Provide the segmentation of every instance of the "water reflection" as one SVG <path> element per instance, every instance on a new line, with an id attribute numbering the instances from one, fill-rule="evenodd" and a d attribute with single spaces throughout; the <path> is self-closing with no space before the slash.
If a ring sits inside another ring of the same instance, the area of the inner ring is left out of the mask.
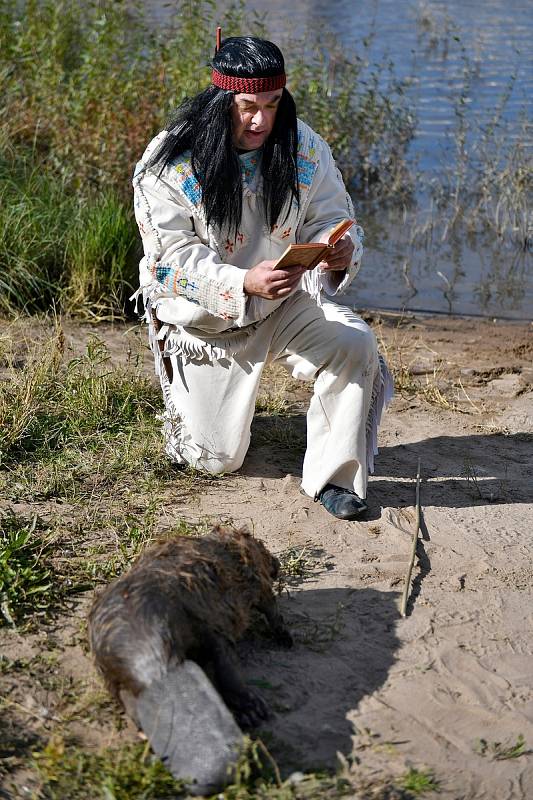
<path id="1" fill-rule="evenodd" d="M 349 301 L 359 308 L 399 309 L 524 319 L 533 319 L 533 286 L 530 254 L 515 249 L 488 235 L 475 242 L 469 241 L 468 235 L 459 229 L 443 243 L 434 233 L 428 234 L 424 242 L 412 245 L 410 233 L 417 220 L 414 211 L 400 215 L 395 211 L 391 211 L 377 220 L 375 215 L 366 218 L 369 223 L 367 240 L 376 241 L 376 246 L 367 248 L 361 271 L 349 295 Z"/>
<path id="2" fill-rule="evenodd" d="M 255 33 L 253 12 L 264 16 L 270 35 L 285 48 L 290 68 L 290 37 L 303 36 L 309 27 L 332 30 L 348 56 L 363 55 L 371 69 L 373 63 L 393 62 L 395 75 L 406 82 L 406 94 L 418 113 L 417 133 L 410 149 L 411 166 L 420 173 L 419 186 L 426 185 L 431 178 L 457 169 L 458 126 L 468 118 L 463 149 L 464 157 L 495 119 L 495 108 L 502 107 L 497 122 L 506 143 L 523 141 L 524 131 L 520 121 L 533 93 L 533 72 L 531 68 L 533 25 L 530 0 L 414 0 L 402 3 L 392 0 L 293 0 L 289 8 L 285 0 L 246 0 L 250 33 Z M 418 211 L 402 213 L 362 208 L 360 217 L 367 233 L 365 264 L 351 295 L 358 306 L 422 309 L 435 311 L 533 318 L 533 270 L 531 254 L 517 246 L 509 247 L 494 235 L 469 240 L 466 226 L 449 235 L 432 222 L 440 213 L 431 203 L 430 192 L 418 194 Z M 163 0 L 149 0 L 148 6 L 162 24 L 173 8 Z M 420 219 L 421 209 L 433 220 L 428 224 Z M 222 12 L 228 3 L 217 3 Z M 521 231 L 525 245 L 528 234 Z M 305 120 L 305 108 L 298 109 Z"/>

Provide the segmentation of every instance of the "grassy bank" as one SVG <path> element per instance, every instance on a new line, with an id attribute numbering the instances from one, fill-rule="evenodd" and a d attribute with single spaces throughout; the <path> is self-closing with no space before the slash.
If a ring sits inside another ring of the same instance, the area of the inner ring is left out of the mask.
<path id="1" fill-rule="evenodd" d="M 163 127 L 169 113 L 183 98 L 207 86 L 216 24 L 222 24 L 225 36 L 240 33 L 269 34 L 262 24 L 238 2 L 221 19 L 215 2 L 181 2 L 162 30 L 155 30 L 141 10 L 141 4 L 95 0 L 80 4 L 71 0 L 28 0 L 19 4 L 0 0 L 0 78 L 4 87 L 0 124 L 0 230 L 1 312 L 45 310 L 53 303 L 67 311 L 102 319 L 121 312 L 125 297 L 135 282 L 138 240 L 132 212 L 130 179 L 134 165 L 152 136 Z M 404 156 L 413 131 L 413 117 L 394 79 L 383 82 L 380 69 L 361 81 L 363 59 L 348 60 L 327 36 L 313 47 L 308 40 L 291 44 L 289 64 L 290 86 L 305 120 L 327 137 L 347 178 L 366 192 L 393 193 L 406 186 Z"/>
<path id="2" fill-rule="evenodd" d="M 2 731 L 0 787 L 12 797 L 28 796 L 40 800 L 130 800 L 181 796 L 180 787 L 136 735 L 98 680 L 87 652 L 86 617 L 94 591 L 122 572 L 153 538 L 170 534 L 203 532 L 211 525 L 208 518 L 192 521 L 182 516 L 194 508 L 195 496 L 220 480 L 189 471 L 176 471 L 164 456 L 156 412 L 161 408 L 160 394 L 142 366 L 142 352 L 134 331 L 114 332 L 122 345 L 117 366 L 102 340 L 87 332 L 73 350 L 72 330 L 32 320 L 31 340 L 24 340 L 25 324 L 5 326 L 0 336 L 0 630 L 2 649 L 0 660 Z M 355 763 L 346 763 L 336 776 L 331 770 L 291 774 L 286 768 L 281 771 L 263 743 L 256 740 L 240 763 L 235 782 L 224 794 L 226 800 L 303 800 L 350 797 L 377 800 L 410 800 L 432 785 L 432 775 L 411 770 L 392 781 L 388 776 L 365 783 Z M 284 586 L 295 587 L 322 569 L 313 553 L 289 545 L 280 555 Z M 268 415 L 271 428 L 295 400 L 294 390 L 273 375 L 258 406 Z M 312 646 L 329 643 L 335 634 L 312 623 Z M 292 452 L 294 444 L 275 441 L 272 450 Z M 284 752 L 273 732 L 274 750 Z"/>
<path id="3" fill-rule="evenodd" d="M 39 166 L 33 154 L 23 152 L 0 161 L 0 262 L 3 268 L 0 280 L 0 312 L 6 314 L 16 308 L 30 313 L 55 306 L 89 315 L 109 315 L 115 309 L 120 308 L 124 283 L 130 281 L 134 274 L 133 255 L 137 231 L 129 209 L 112 187 L 80 194 L 74 193 L 65 175 L 55 170 L 48 171 Z"/>
<path id="4" fill-rule="evenodd" d="M 208 84 L 215 26 L 222 23 L 225 35 L 245 33 L 268 36 L 268 22 L 259 19 L 238 1 L 221 16 L 213 0 L 194 3 L 181 0 L 163 26 L 155 27 L 137 3 L 89 0 L 81 5 L 71 0 L 24 0 L 18 4 L 0 0 L 0 78 L 4 92 L 0 112 L 0 314 L 48 310 L 52 304 L 64 311 L 99 320 L 122 314 L 126 298 L 136 283 L 139 242 L 131 208 L 130 179 L 135 162 L 176 105 Z M 483 248 L 500 242 L 519 256 L 531 247 L 529 206 L 532 186 L 531 154 L 526 145 L 530 130 L 525 116 L 520 137 L 509 142 L 503 118 L 516 76 L 510 75 L 508 88 L 495 102 L 493 116 L 482 124 L 468 109 L 476 68 L 453 21 L 423 7 L 417 19 L 421 45 L 459 50 L 464 63 L 463 79 L 455 90 L 454 126 L 450 130 L 453 152 L 447 169 L 432 177 L 416 174 L 406 158 L 415 127 L 415 113 L 390 63 L 372 64 L 366 39 L 349 58 L 328 31 L 311 32 L 302 40 L 293 40 L 286 48 L 289 83 L 301 116 L 326 138 L 355 197 L 370 201 L 367 210 L 389 203 L 404 209 L 405 252 L 426 250 L 435 259 L 450 242 L 474 240 Z M 415 190 L 426 189 L 425 208 L 414 208 Z"/>

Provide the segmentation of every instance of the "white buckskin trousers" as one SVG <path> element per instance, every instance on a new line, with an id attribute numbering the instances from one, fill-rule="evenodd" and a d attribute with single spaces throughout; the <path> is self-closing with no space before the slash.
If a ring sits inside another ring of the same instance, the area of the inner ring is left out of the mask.
<path id="1" fill-rule="evenodd" d="M 200 354 L 198 358 L 184 358 L 182 352 L 171 355 L 172 383 L 163 375 L 167 409 L 164 427 L 167 454 L 178 463 L 184 462 L 213 474 L 236 471 L 241 466 L 250 443 L 250 431 L 261 374 L 265 364 L 274 361 L 283 365 L 294 378 L 314 382 L 313 393 L 307 414 L 307 446 L 303 466 L 302 489 L 314 498 L 326 483 L 330 483 L 354 491 L 362 498 L 366 497 L 368 467 L 373 468 L 372 460 L 376 447 L 377 425 L 387 390 L 383 383 L 389 378 L 385 365 L 378 358 L 375 336 L 367 324 L 348 308 L 325 301 L 319 307 L 306 291 L 298 290 L 258 325 L 243 347 L 233 357 L 214 360 Z"/>

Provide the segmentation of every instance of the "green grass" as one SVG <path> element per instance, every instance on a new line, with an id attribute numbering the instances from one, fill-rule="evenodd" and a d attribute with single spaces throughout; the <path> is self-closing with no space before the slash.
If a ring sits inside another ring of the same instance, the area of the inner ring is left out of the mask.
<path id="1" fill-rule="evenodd" d="M 69 360 L 65 355 L 65 338 L 60 325 L 21 354 L 20 348 L 13 353 L 5 343 L 4 363 L 8 364 L 4 380 L 0 382 L 0 492 L 6 502 L 40 503 L 53 501 L 46 525 L 56 538 L 56 552 L 61 558 L 63 577 L 91 585 L 104 579 L 112 578 L 125 569 L 144 547 L 161 529 L 159 514 L 169 493 L 174 502 L 193 493 L 196 482 L 209 485 L 190 470 L 178 472 L 165 457 L 157 413 L 161 403 L 159 388 L 142 375 L 138 366 L 115 367 L 111 363 L 107 349 L 100 339 L 90 336 L 84 354 Z M 183 533 L 194 530 L 186 522 L 171 526 L 173 532 Z M 56 504 L 67 501 L 68 509 Z"/>
<path id="2" fill-rule="evenodd" d="M 33 752 L 34 764 L 42 783 L 39 797 L 43 800 L 112 800 L 154 800 L 187 796 L 182 783 L 173 779 L 158 759 L 153 756 L 146 744 L 131 744 L 96 752 L 88 752 L 68 743 L 60 736 L 54 736 L 41 751 Z M 351 795 L 350 787 L 346 780 L 324 773 L 302 774 L 297 781 L 281 779 L 276 763 L 262 742 L 247 740 L 247 746 L 237 765 L 234 782 L 226 788 L 221 796 L 226 800 L 331 800 Z"/>
<path id="3" fill-rule="evenodd" d="M 256 397 L 255 408 L 256 413 L 271 416 L 284 416 L 290 414 L 292 406 L 291 402 L 283 391 L 279 393 L 275 392 L 263 392 Z"/>
<path id="4" fill-rule="evenodd" d="M 18 621 L 11 604 L 15 594 L 22 603 L 21 580 L 42 597 L 43 605 L 56 603 L 56 587 L 68 586 L 68 594 L 114 578 L 123 571 L 156 536 L 199 534 L 208 529 L 208 520 L 192 523 L 181 518 L 168 520 L 168 507 L 192 496 L 199 485 L 207 488 L 214 479 L 190 469 L 178 471 L 164 455 L 158 412 L 162 404 L 159 387 L 143 375 L 135 356 L 124 366 L 113 366 L 106 345 L 97 337 L 89 335 L 83 354 L 68 358 L 65 336 L 59 321 L 54 328 L 41 331 L 30 346 L 14 331 L 0 339 L 0 361 L 5 379 L 0 382 L 0 492 L 5 503 L 45 503 L 47 539 L 54 540 L 54 548 L 43 547 L 35 531 L 26 535 L 25 520 L 19 522 L 25 536 L 16 538 L 16 549 L 6 534 L 3 579 L 10 591 L 3 622 Z M 24 556 L 29 566 L 24 573 L 15 559 Z M 48 553 L 54 556 L 53 572 Z"/>
<path id="5" fill-rule="evenodd" d="M 110 748 L 97 752 L 86 752 L 74 746 L 68 746 L 59 735 L 51 739 L 42 751 L 33 753 L 34 762 L 42 783 L 40 797 L 44 800 L 95 800 L 155 800 L 183 796 L 183 784 L 173 778 L 160 761 L 151 754 L 148 745 L 142 743 L 125 745 L 120 748 Z"/>
<path id="6" fill-rule="evenodd" d="M 75 565 L 71 567 L 75 572 L 78 580 L 85 580 L 95 583 L 107 582 L 121 575 L 151 542 L 156 539 L 170 538 L 176 536 L 196 536 L 205 534 L 212 528 L 212 524 L 207 520 L 195 523 L 180 519 L 162 529 L 157 527 L 160 520 L 158 504 L 147 500 L 144 512 L 139 514 L 131 511 L 118 511 L 114 508 L 113 513 L 99 515 L 91 520 L 91 531 L 106 530 L 106 542 L 89 546 Z"/>
<path id="7" fill-rule="evenodd" d="M 63 289 L 60 295 L 61 306 L 67 311 L 94 318 L 111 317 L 122 307 L 126 296 L 137 283 L 137 264 L 135 258 L 137 239 L 137 228 L 130 212 L 112 188 L 79 202 L 76 209 L 75 225 L 70 224 L 66 246 L 66 274 L 60 285 Z"/>
<path id="8" fill-rule="evenodd" d="M 280 586 L 288 585 L 295 586 L 309 578 L 316 576 L 328 568 L 327 559 L 322 551 L 309 542 L 302 546 L 290 546 L 276 555 L 280 563 Z"/>
<path id="9" fill-rule="evenodd" d="M 272 446 L 289 452 L 296 457 L 301 457 L 305 450 L 305 432 L 300 430 L 298 423 L 295 423 L 291 417 L 281 418 L 275 415 L 271 421 L 269 418 L 260 418 L 256 419 L 252 431 L 252 444 L 257 447 L 266 446 Z"/>
<path id="10" fill-rule="evenodd" d="M 214 1 L 178 2 L 162 31 L 145 18 L 141 3 L 89 0 L 81 5 L 75 0 L 22 0 L 21 4 L 0 0 L 0 79 L 3 91 L 0 119 L 0 279 L 0 311 L 46 309 L 52 301 L 69 312 L 100 318 L 122 313 L 129 288 L 134 279 L 138 239 L 131 206 L 131 174 L 150 138 L 163 127 L 171 109 L 209 83 L 208 59 L 212 56 L 214 30 L 221 23 L 225 36 L 242 33 L 268 34 L 265 25 L 238 0 L 222 15 Z M 367 190 L 397 194 L 407 183 L 404 154 L 413 132 L 412 114 L 396 81 L 382 82 L 380 67 L 363 81 L 362 57 L 349 61 L 321 31 L 286 47 L 290 85 L 304 119 L 327 137 L 347 178 Z"/>
<path id="11" fill-rule="evenodd" d="M 51 336 L 28 352 L 23 369 L 12 369 L 9 378 L 0 385 L 0 462 L 5 468 L 24 461 L 47 463 L 54 460 L 69 468 L 80 450 L 90 453 L 107 452 L 107 473 L 112 474 L 130 466 L 134 437 L 149 434 L 155 439 L 157 427 L 155 415 L 161 401 L 158 389 L 138 371 L 111 367 L 108 350 L 98 337 L 90 337 L 84 355 L 64 363 L 65 338 L 60 324 Z"/>
<path id="12" fill-rule="evenodd" d="M 0 626 L 4 625 L 17 626 L 36 615 L 45 615 L 58 604 L 63 594 L 62 582 L 53 567 L 52 562 L 53 546 L 37 529 L 38 521 L 35 515 L 31 521 L 23 520 L 11 512 L 0 515 Z"/>
<path id="13" fill-rule="evenodd" d="M 0 251 L 0 311 L 7 312 L 14 307 L 32 310 L 43 301 L 50 302 L 54 286 L 60 282 L 64 264 L 65 248 L 64 244 L 72 211 L 72 203 L 64 201 L 63 182 L 41 172 L 36 168 L 27 171 L 15 170 L 15 162 L 2 159 L 0 163 L 0 239 L 2 243 Z"/>
<path id="14" fill-rule="evenodd" d="M 285 578 L 305 578 L 312 574 L 316 561 L 311 559 L 307 546 L 299 548 L 297 547 L 289 547 L 277 556 L 280 563 L 280 568 L 282 573 Z"/>
<path id="15" fill-rule="evenodd" d="M 94 751 L 86 751 L 67 741 L 60 735 L 54 735 L 44 748 L 33 753 L 33 765 L 41 780 L 39 799 L 44 800 L 108 800 L 151 800 L 189 796 L 183 789 L 183 784 L 172 777 L 157 758 L 152 755 L 147 744 L 131 744 Z M 281 777 L 277 764 L 261 739 L 246 739 L 246 747 L 236 766 L 236 772 L 232 783 L 221 793 L 214 796 L 230 800 L 338 800 L 342 798 L 385 800 L 392 797 L 409 800 L 437 790 L 439 785 L 430 772 L 410 769 L 397 788 L 386 781 L 367 785 L 354 775 L 354 784 L 346 777 L 325 772 L 295 773 L 285 780 Z"/>
<path id="16" fill-rule="evenodd" d="M 112 188 L 77 194 L 73 192 L 65 175 L 50 168 L 43 170 L 37 151 L 30 151 L 0 161 L 0 312 L 8 313 L 15 307 L 30 312 L 45 308 L 55 301 L 66 310 L 102 317 L 111 315 L 131 289 L 136 271 L 133 261 L 137 231 L 130 212 Z"/>
<path id="17" fill-rule="evenodd" d="M 413 767 L 403 776 L 400 782 L 401 787 L 412 796 L 419 797 L 429 792 L 439 791 L 440 784 L 436 779 L 432 771 L 428 770 L 419 770 Z"/>
<path id="18" fill-rule="evenodd" d="M 488 740 L 481 738 L 477 740 L 474 746 L 474 750 L 481 756 L 488 757 L 494 760 L 505 760 L 516 759 L 523 755 L 532 753 L 527 747 L 524 736 L 520 733 L 515 742 L 511 741 L 503 742 L 489 742 Z"/>
<path id="19" fill-rule="evenodd" d="M 296 642 L 303 645 L 309 650 L 315 652 L 326 653 L 330 648 L 332 642 L 343 638 L 344 634 L 346 605 L 341 602 L 337 602 L 335 610 L 319 619 L 315 618 L 304 612 L 300 613 L 291 620 L 291 631 Z"/>
<path id="20" fill-rule="evenodd" d="M 220 23 L 225 35 L 248 33 L 268 36 L 268 23 L 251 14 L 242 0 L 237 0 L 222 14 L 214 0 L 178 0 L 161 30 L 145 17 L 141 2 L 89 0 L 81 5 L 75 0 L 0 0 L 0 80 L 3 90 L 0 123 L 0 312 L 45 310 L 53 303 L 60 309 L 97 320 L 123 314 L 136 273 L 139 240 L 131 206 L 131 177 L 133 168 L 152 136 L 163 127 L 172 109 L 208 84 L 214 31 Z M 459 241 L 482 241 L 485 246 L 510 245 L 518 257 L 525 257 L 531 244 L 528 213 L 532 187 L 531 153 L 526 144 L 531 131 L 525 115 L 519 135 L 511 139 L 505 127 L 505 111 L 516 75 L 494 105 L 494 114 L 482 127 L 468 105 L 476 67 L 461 40 L 460 32 L 448 17 L 441 20 L 423 8 L 417 23 L 430 48 L 454 48 L 455 55 L 464 62 L 464 76 L 455 98 L 452 158 L 448 169 L 431 179 L 415 174 L 406 157 L 416 127 L 416 113 L 390 63 L 372 64 L 369 55 L 370 40 L 362 40 L 356 53 L 348 58 L 328 30 L 309 30 L 304 37 L 285 46 L 289 84 L 301 117 L 328 140 L 345 179 L 360 199 L 369 199 L 368 210 L 388 204 L 412 209 L 405 224 L 410 247 L 431 249 L 434 258 Z M 426 188 L 432 196 L 431 209 L 415 207 L 414 188 Z M 272 399 L 266 398 L 265 411 L 272 407 Z"/>

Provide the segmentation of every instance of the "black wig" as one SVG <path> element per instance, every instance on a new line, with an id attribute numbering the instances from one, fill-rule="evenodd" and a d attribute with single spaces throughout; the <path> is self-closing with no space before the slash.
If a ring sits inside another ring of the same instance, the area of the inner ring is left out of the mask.
<path id="1" fill-rule="evenodd" d="M 242 216 L 242 182 L 240 162 L 232 141 L 231 110 L 235 93 L 212 86 L 192 98 L 186 99 L 178 108 L 167 124 L 168 134 L 147 165 L 148 169 L 159 165 L 160 171 L 172 160 L 186 151 L 190 151 L 192 169 L 202 188 L 202 201 L 208 225 L 214 225 L 236 235 Z M 263 205 L 265 221 L 271 229 L 276 223 L 286 203 L 294 198 L 299 203 L 299 191 L 296 159 L 297 151 L 297 121 L 294 100 L 284 87 L 278 106 L 273 129 L 264 144 L 261 166 L 263 182 Z M 278 47 L 270 41 L 253 37 L 230 37 L 223 41 L 211 64 L 219 73 L 239 77 L 270 77 L 284 72 L 284 58 Z"/>

